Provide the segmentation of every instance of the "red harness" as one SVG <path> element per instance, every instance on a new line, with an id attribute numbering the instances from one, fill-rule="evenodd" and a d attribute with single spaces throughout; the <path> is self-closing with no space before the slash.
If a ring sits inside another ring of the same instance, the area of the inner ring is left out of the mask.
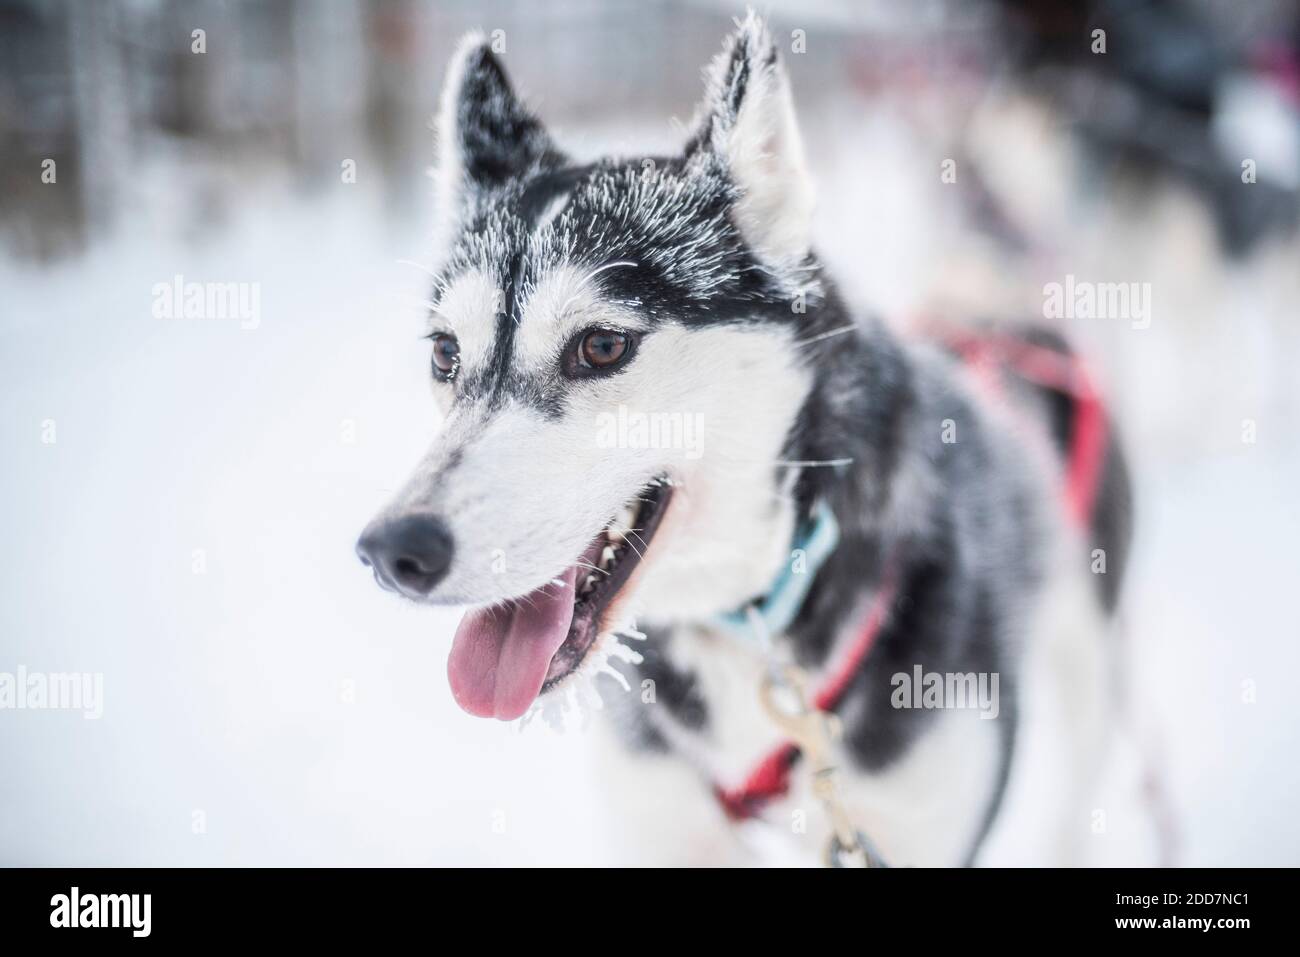
<path id="1" fill-rule="evenodd" d="M 1099 489 L 1108 438 L 1105 410 L 1081 360 L 1004 334 L 980 334 L 946 329 L 943 337 L 957 351 L 996 396 L 1004 392 L 998 373 L 1000 369 L 1009 369 L 1027 381 L 1065 393 L 1072 398 L 1072 426 L 1064 473 L 1063 504 L 1072 523 L 1082 530 L 1088 528 Z M 738 787 L 728 788 L 715 784 L 714 793 L 730 819 L 738 821 L 759 817 L 769 803 L 789 793 L 791 772 L 802 754 L 794 742 L 783 742 L 762 759 Z M 821 711 L 834 712 L 880 633 L 897 591 L 896 573 L 891 566 L 872 601 L 862 627 L 814 697 L 813 705 Z"/>

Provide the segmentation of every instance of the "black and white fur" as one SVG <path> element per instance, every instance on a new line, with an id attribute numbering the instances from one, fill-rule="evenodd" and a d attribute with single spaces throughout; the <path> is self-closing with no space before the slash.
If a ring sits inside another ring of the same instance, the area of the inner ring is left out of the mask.
<path id="1" fill-rule="evenodd" d="M 612 513 L 652 476 L 668 473 L 676 485 L 672 509 L 647 554 L 621 617 L 648 633 L 629 694 L 600 677 L 620 747 L 605 759 L 621 828 L 639 859 L 707 863 L 817 859 L 826 831 L 805 785 L 772 810 L 768 837 L 732 828 L 709 791 L 713 782 L 737 782 L 778 736 L 757 705 L 760 657 L 710 627 L 711 618 L 761 595 L 787 561 L 796 526 L 820 500 L 831 505 L 842 540 L 818 575 L 782 648 L 816 675 L 835 658 L 892 563 L 899 591 L 883 631 L 843 702 L 843 762 L 852 812 L 893 864 L 960 864 L 974 861 L 998 816 L 1017 753 L 1031 666 L 1064 671 L 1094 719 L 1104 711 L 1106 664 L 1096 631 L 1114 604 L 1127 541 L 1127 493 L 1121 460 L 1110 454 L 1096 524 L 1084 542 L 1060 522 L 1059 468 L 1069 428 L 1068 399 L 1028 388 L 1019 397 L 1058 442 L 1037 442 L 973 384 L 968 372 L 941 349 L 903 344 L 878 321 L 850 313 L 812 250 L 813 197 L 786 75 L 764 25 L 751 13 L 711 65 L 693 133 L 678 155 L 573 164 L 516 96 L 482 37 L 464 40 L 449 70 L 438 123 L 435 328 L 458 336 L 462 366 L 454 383 L 433 386 L 447 420 L 443 435 L 381 518 L 420 512 L 442 515 L 456 544 L 453 565 L 426 600 L 450 604 L 496 604 L 530 592 L 572 562 Z M 918 664 L 926 671 L 1000 674 L 1000 715 L 991 722 L 969 712 L 894 709 L 889 678 Z M 700 415 L 707 428 L 696 460 L 662 449 L 604 449 L 591 439 L 597 414 L 619 407 Z M 643 337 L 634 361 L 616 376 L 576 382 L 555 374 L 558 357 L 576 332 L 593 324 L 635 330 Z M 1072 625 L 1084 639 L 1067 647 L 1049 600 L 1073 598 Z M 1100 584 L 1087 581 L 1090 549 L 1108 549 L 1109 571 Z M 1086 830 L 1087 819 L 1073 806 L 1063 827 Z M 946 423 L 955 424 L 957 442 L 942 441 Z"/>

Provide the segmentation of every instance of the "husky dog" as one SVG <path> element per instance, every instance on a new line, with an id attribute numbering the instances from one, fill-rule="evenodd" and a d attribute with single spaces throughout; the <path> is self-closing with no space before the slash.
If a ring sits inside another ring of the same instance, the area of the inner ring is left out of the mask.
<path id="1" fill-rule="evenodd" d="M 1090 524 L 1072 531 L 1060 518 L 1060 477 L 1071 427 L 1068 397 L 1050 388 L 1010 380 L 995 395 L 945 348 L 906 344 L 873 318 L 851 314 L 810 247 L 814 200 L 786 74 L 765 26 L 751 12 L 707 71 L 705 96 L 680 154 L 575 164 L 517 97 L 482 37 L 463 40 L 449 69 L 438 118 L 436 279 L 431 310 L 433 391 L 446 419 L 443 433 L 407 483 L 362 533 L 357 550 L 382 586 L 419 603 L 471 606 L 453 639 L 447 670 L 454 699 L 470 714 L 510 721 L 597 683 L 625 748 L 606 759 L 623 833 L 673 862 L 815 859 L 828 832 L 803 776 L 762 810 L 782 849 L 753 851 L 762 823 L 735 827 L 714 793 L 737 783 L 782 736 L 757 700 L 769 661 L 795 662 L 816 682 L 834 669 L 888 581 L 889 603 L 868 654 L 854 664 L 837 704 L 839 776 L 848 813 L 891 864 L 959 864 L 974 861 L 1000 811 L 1025 716 L 1030 663 L 1064 623 L 1043 611 L 1049 596 L 1070 593 L 1099 618 L 1114 608 L 1127 545 L 1126 482 L 1117 450 L 1107 451 Z M 721 622 L 799 576 L 797 608 L 771 644 L 738 636 Z M 899 690 L 902 680 L 928 675 L 993 677 L 998 701 L 979 711 Z M 1066 663 L 1079 708 L 1097 717 L 1102 659 L 1087 645 L 1047 656 Z M 814 560 L 800 535 L 829 520 L 839 531 L 828 554 Z M 1106 551 L 1106 575 L 1089 575 L 1089 555 Z M 1064 345 L 1034 334 L 1063 357 Z"/>

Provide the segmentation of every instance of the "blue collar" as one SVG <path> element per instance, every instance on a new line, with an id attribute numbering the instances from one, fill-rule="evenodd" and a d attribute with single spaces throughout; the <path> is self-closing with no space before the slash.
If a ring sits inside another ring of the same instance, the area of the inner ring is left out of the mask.
<path id="1" fill-rule="evenodd" d="M 757 613 L 769 636 L 783 635 L 797 616 L 818 572 L 839 542 L 839 527 L 833 512 L 825 502 L 820 501 L 810 518 L 796 531 L 789 558 L 784 562 L 780 572 L 762 597 L 737 609 L 717 615 L 715 621 L 722 629 L 743 638 L 762 640 L 750 618 L 751 609 Z"/>

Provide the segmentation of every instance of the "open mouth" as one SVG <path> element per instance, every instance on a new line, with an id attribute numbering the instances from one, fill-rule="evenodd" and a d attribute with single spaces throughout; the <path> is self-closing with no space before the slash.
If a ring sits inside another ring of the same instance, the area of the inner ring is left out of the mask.
<path id="1" fill-rule="evenodd" d="M 503 606 L 469 611 L 457 629 L 448 663 L 448 675 L 456 701 L 467 713 L 511 721 L 525 713 L 540 693 L 550 690 L 584 663 L 602 633 L 615 624 L 611 612 L 640 563 L 666 511 L 673 487 L 662 476 L 641 489 L 608 523 L 572 565 L 551 582 Z"/>

